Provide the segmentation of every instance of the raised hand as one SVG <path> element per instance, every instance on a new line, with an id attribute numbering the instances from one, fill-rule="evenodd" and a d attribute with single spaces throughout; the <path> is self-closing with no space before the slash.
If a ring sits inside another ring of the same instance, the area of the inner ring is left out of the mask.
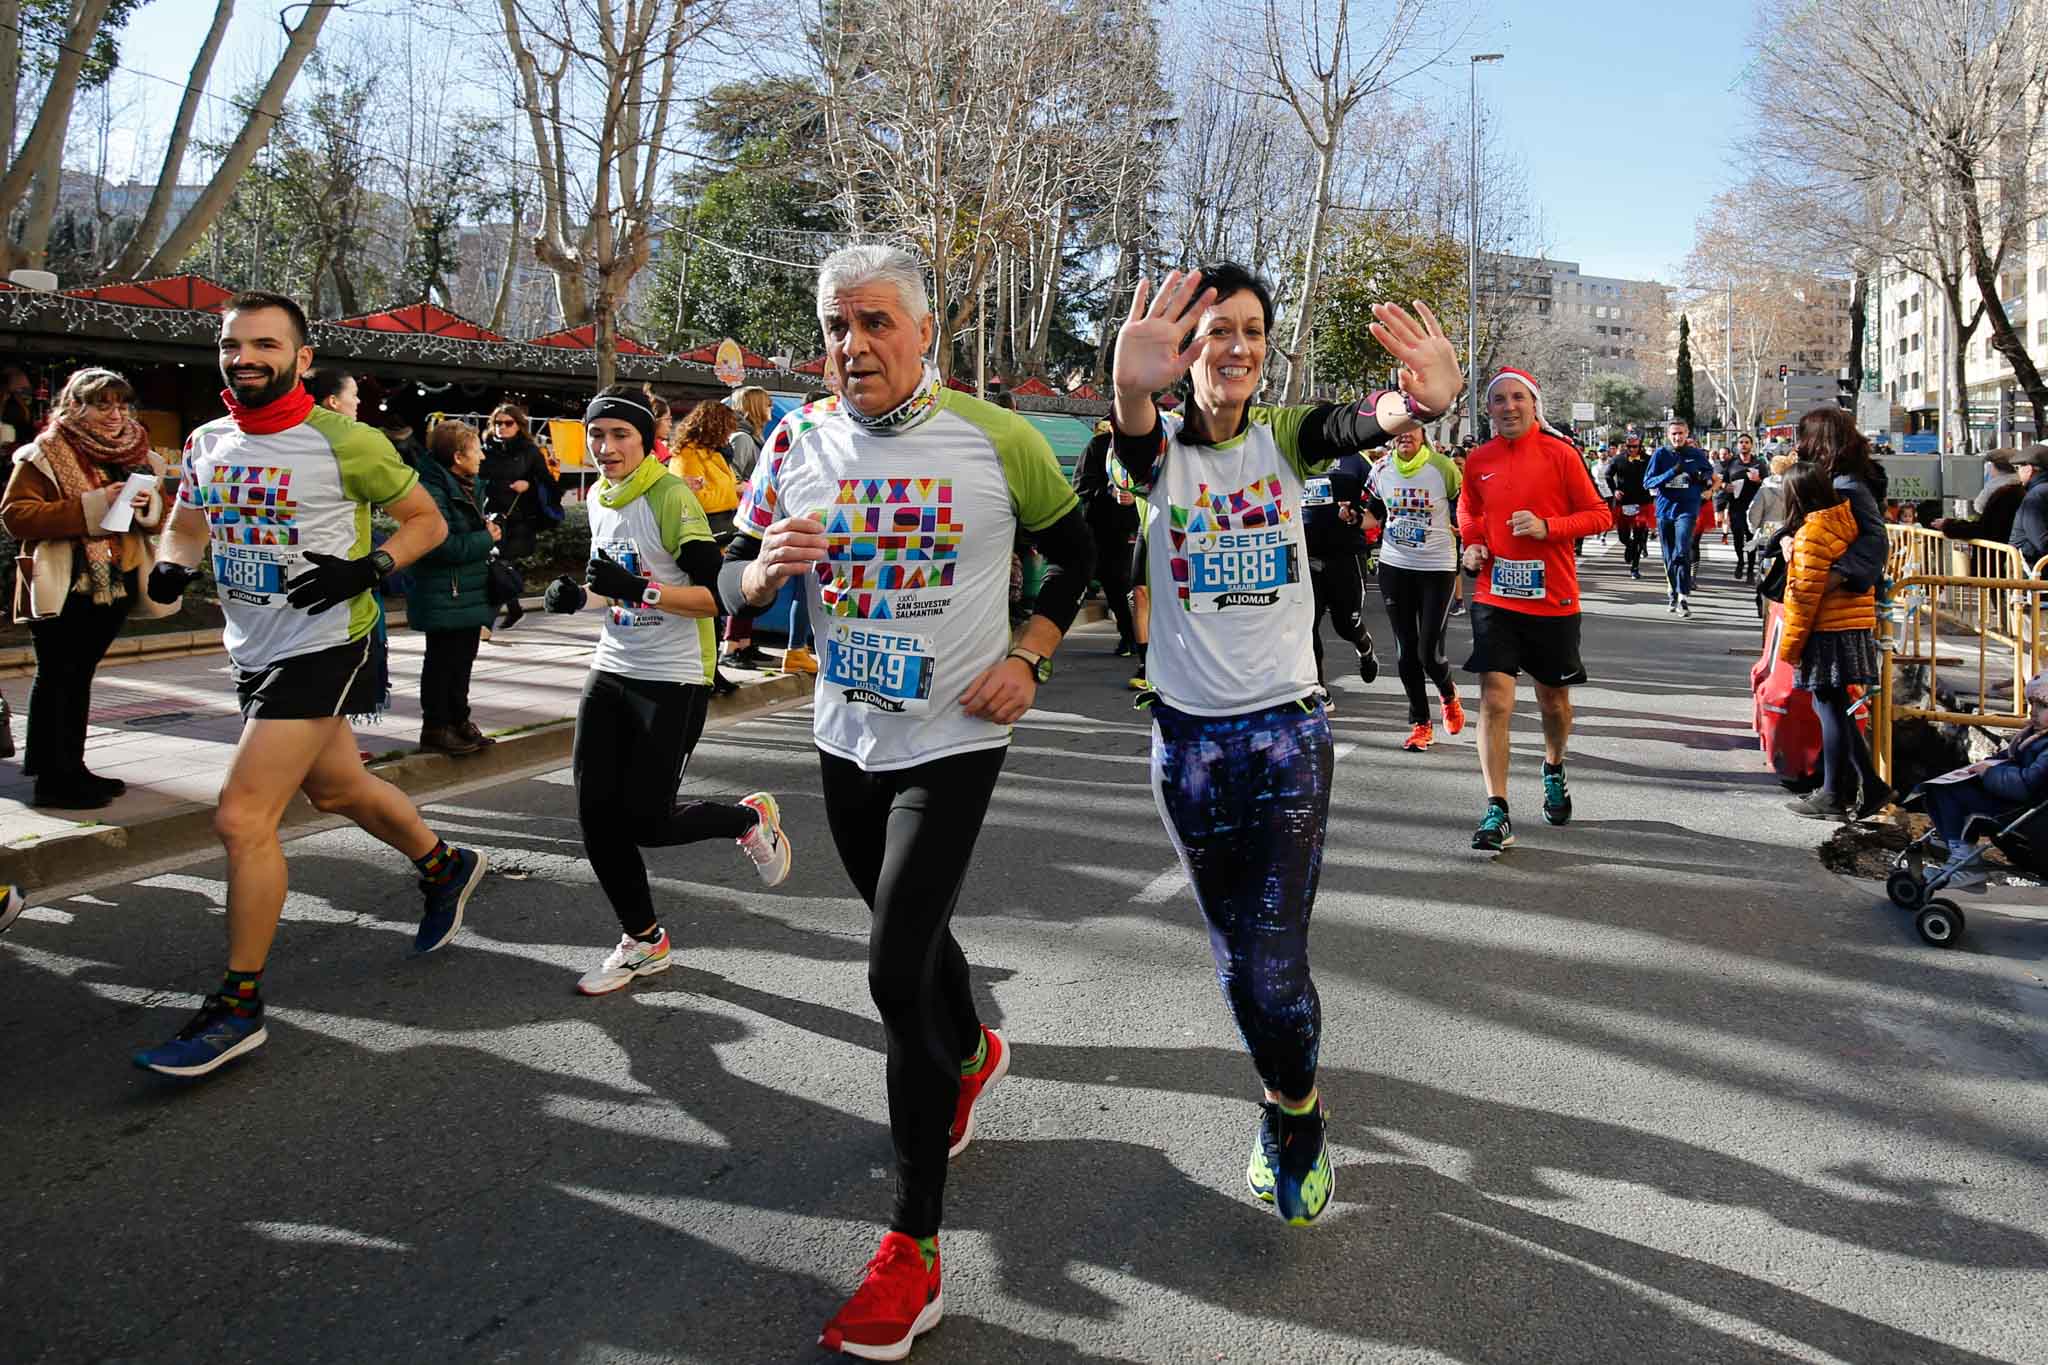
<path id="1" fill-rule="evenodd" d="M 1448 410 L 1465 384 L 1456 352 L 1428 305 L 1416 300 L 1414 305 L 1421 321 L 1396 304 L 1374 304 L 1375 321 L 1369 327 L 1372 336 L 1399 362 L 1399 383 L 1402 390 L 1427 414 L 1440 414 Z"/>
<path id="2" fill-rule="evenodd" d="M 1215 298 L 1215 289 L 1202 287 L 1200 271 L 1172 271 L 1161 281 L 1158 294 L 1148 300 L 1150 281 L 1141 279 L 1136 288 L 1130 312 L 1119 330 L 1114 357 L 1114 381 L 1119 392 L 1147 398 L 1175 383 L 1189 370 L 1200 349 L 1199 338 L 1184 351 L 1179 344 Z"/>

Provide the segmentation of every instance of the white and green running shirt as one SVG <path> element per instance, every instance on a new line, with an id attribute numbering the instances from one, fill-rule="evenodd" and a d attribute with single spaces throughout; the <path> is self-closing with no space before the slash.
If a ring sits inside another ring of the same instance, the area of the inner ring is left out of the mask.
<path id="1" fill-rule="evenodd" d="M 1043 530 L 1076 506 L 1076 498 L 1042 434 L 1015 413 L 941 387 L 914 417 L 893 427 L 870 429 L 842 411 L 837 399 L 821 400 L 787 416 L 776 430 L 735 519 L 739 532 L 758 538 L 783 517 L 808 514 L 825 524 L 829 557 L 805 583 L 805 601 L 822 654 L 814 699 L 815 740 L 821 749 L 872 772 L 895 769 L 1009 743 L 1010 728 L 966 715 L 959 702 L 972 681 L 1006 657 L 1011 640 L 1008 610 L 1011 554 L 1017 530 Z"/>
<path id="2" fill-rule="evenodd" d="M 604 506 L 603 493 L 608 486 L 601 480 L 588 499 L 592 554 L 602 549 L 631 572 L 663 584 L 706 587 L 716 594 L 716 583 L 695 584 L 677 562 L 679 547 L 693 541 L 714 542 L 712 530 L 700 503 L 684 481 L 663 469 L 642 493 L 618 507 Z M 714 678 L 716 643 L 713 619 L 681 617 L 654 607 L 613 604 L 606 608 L 606 620 L 593 655 L 592 669 L 640 680 L 709 685 Z"/>
<path id="3" fill-rule="evenodd" d="M 371 551 L 371 507 L 391 504 L 416 486 L 419 476 L 402 462 L 388 440 L 374 429 L 316 405 L 302 423 L 275 433 L 246 433 L 228 416 L 194 430 L 185 443 L 179 505 L 204 512 L 210 527 L 212 567 L 224 616 L 224 645 L 235 666 L 244 672 L 358 640 L 373 629 L 378 609 L 370 591 L 359 595 L 346 606 L 314 615 L 287 605 L 284 582 L 309 568 L 308 552 L 357 559 Z"/>
<path id="4" fill-rule="evenodd" d="M 1373 467 L 1367 490 L 1384 503 L 1387 514 L 1379 553 L 1381 562 L 1398 568 L 1421 571 L 1456 571 L 1457 551 L 1452 499 L 1459 493 L 1461 476 L 1454 462 L 1425 444 L 1411 461 L 1397 452 L 1389 453 Z"/>
<path id="5" fill-rule="evenodd" d="M 1253 406 L 1242 434 L 1218 445 L 1183 444 L 1179 414 L 1160 414 L 1165 443 L 1149 489 L 1138 488 L 1112 454 L 1112 478 L 1143 495 L 1148 580 L 1151 586 L 1147 679 L 1169 706 L 1191 714 L 1226 717 L 1304 698 L 1317 684 L 1312 641 L 1313 604 L 1301 507 L 1305 480 L 1328 463 L 1304 464 L 1297 437 L 1314 408 Z"/>

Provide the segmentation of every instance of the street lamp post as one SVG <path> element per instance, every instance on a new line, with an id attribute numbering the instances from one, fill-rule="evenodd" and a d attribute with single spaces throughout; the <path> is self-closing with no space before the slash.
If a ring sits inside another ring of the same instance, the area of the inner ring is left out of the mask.
<path id="1" fill-rule="evenodd" d="M 1503 59 L 1503 53 L 1484 53 L 1470 56 L 1470 150 L 1468 274 L 1468 343 L 1467 372 L 1469 431 L 1471 438 L 1476 440 L 1479 427 L 1479 397 L 1482 386 L 1478 370 L 1477 337 L 1477 268 L 1479 221 L 1478 157 L 1479 143 L 1476 94 L 1476 69 L 1479 64 L 1497 62 Z"/>

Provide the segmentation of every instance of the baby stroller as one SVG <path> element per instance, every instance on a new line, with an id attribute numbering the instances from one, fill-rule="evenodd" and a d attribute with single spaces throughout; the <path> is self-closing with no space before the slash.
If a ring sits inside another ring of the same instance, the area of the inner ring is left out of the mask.
<path id="1" fill-rule="evenodd" d="M 1941 837 L 1933 827 L 1912 842 L 1895 858 L 1885 887 L 1893 904 L 1916 915 L 1915 928 L 1924 942 L 1935 947 L 1954 947 L 1966 929 L 1965 916 L 1955 901 L 1937 894 L 1970 874 L 1983 874 L 1986 847 L 2000 851 L 2018 870 L 2048 879 L 2048 800 L 1998 815 L 1974 814 L 1966 821 L 1960 846 L 1949 846 L 1947 859 L 1930 872 L 1925 869 L 1926 849 Z M 1924 805 L 1918 789 L 1900 804 L 1908 810 Z"/>

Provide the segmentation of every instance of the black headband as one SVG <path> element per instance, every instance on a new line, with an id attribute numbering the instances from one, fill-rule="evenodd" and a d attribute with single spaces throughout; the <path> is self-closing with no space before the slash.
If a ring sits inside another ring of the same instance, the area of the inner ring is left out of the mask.
<path id="1" fill-rule="evenodd" d="M 655 418 L 650 407 L 623 396 L 600 396 L 591 400 L 586 409 L 583 420 L 586 427 L 595 420 L 611 418 L 623 421 L 634 427 L 642 437 L 644 454 L 653 457 L 655 450 Z"/>

